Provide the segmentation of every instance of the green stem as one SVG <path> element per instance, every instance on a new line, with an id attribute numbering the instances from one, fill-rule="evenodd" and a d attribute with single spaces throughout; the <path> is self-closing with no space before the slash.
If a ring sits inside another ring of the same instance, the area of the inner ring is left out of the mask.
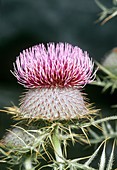
<path id="1" fill-rule="evenodd" d="M 63 167 L 64 157 L 62 153 L 61 142 L 59 138 L 59 134 L 58 127 L 55 127 L 52 137 L 52 142 L 55 154 L 55 157 L 58 164 L 59 162 L 59 170 L 63 170 Z"/>
<path id="2" fill-rule="evenodd" d="M 95 120 L 92 121 L 88 123 L 84 123 L 81 127 L 88 127 L 92 125 L 94 125 L 94 126 L 103 122 L 114 120 L 117 120 L 117 116 L 109 116 L 111 117 L 106 117 L 101 119 Z"/>
<path id="3" fill-rule="evenodd" d="M 25 170 L 34 170 L 33 165 L 32 167 L 32 162 L 30 157 L 29 157 L 25 160 L 24 164 Z"/>

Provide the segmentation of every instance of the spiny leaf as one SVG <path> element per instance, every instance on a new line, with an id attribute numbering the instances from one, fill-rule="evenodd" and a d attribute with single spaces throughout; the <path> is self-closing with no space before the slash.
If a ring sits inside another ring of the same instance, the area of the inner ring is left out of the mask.
<path id="1" fill-rule="evenodd" d="M 98 152 L 103 144 L 105 142 L 102 142 L 98 148 L 96 150 L 91 156 L 88 160 L 88 161 L 85 162 L 85 165 L 89 166 L 96 156 L 97 156 Z"/>
<path id="2" fill-rule="evenodd" d="M 106 142 L 104 145 L 103 151 L 101 157 L 99 166 L 99 170 L 104 170 L 105 169 L 106 159 L 105 149 L 106 147 Z"/>
<path id="3" fill-rule="evenodd" d="M 95 133 L 97 132 L 95 132 L 91 129 L 89 128 L 88 130 L 90 134 L 91 134 L 93 138 L 98 139 L 101 137 Z"/>
<path id="4" fill-rule="evenodd" d="M 114 157 L 114 151 L 115 145 L 115 141 L 114 141 L 112 150 L 108 163 L 106 170 L 112 170 L 113 163 Z"/>
<path id="5" fill-rule="evenodd" d="M 109 132 L 109 134 L 113 134 L 114 132 L 114 131 L 110 123 L 108 122 L 107 121 L 106 126 Z"/>
<path id="6" fill-rule="evenodd" d="M 97 0 L 95 0 L 96 4 L 104 11 L 108 9 L 102 4 L 102 3 Z"/>
<path id="7" fill-rule="evenodd" d="M 117 10 L 115 11 L 113 11 L 112 14 L 105 18 L 103 22 L 101 24 L 103 25 L 104 24 L 111 19 L 117 15 Z"/>
<path id="8" fill-rule="evenodd" d="M 108 136 L 108 133 L 107 128 L 105 124 L 105 123 L 102 122 L 102 132 L 105 138 L 109 137 Z"/>

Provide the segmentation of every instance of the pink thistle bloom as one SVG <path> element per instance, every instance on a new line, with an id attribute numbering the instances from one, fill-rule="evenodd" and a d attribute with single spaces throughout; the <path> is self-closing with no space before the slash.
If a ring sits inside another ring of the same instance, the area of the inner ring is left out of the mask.
<path id="1" fill-rule="evenodd" d="M 94 64 L 90 58 L 89 57 L 86 51 L 84 52 L 78 47 L 77 46 L 73 47 L 73 46 L 67 43 L 57 43 L 56 45 L 53 43 L 49 43 L 46 48 L 43 44 L 41 44 L 37 45 L 25 50 L 17 57 L 16 62 L 15 64 L 14 62 L 14 70 L 13 75 L 17 78 L 18 82 L 28 88 L 49 87 L 71 87 L 75 86 L 82 87 L 91 82 L 94 78 L 94 74 L 92 74 L 93 70 Z"/>
<path id="2" fill-rule="evenodd" d="M 91 113 L 89 106 L 84 100 L 82 94 L 79 89 L 94 80 L 95 73 L 93 71 L 94 64 L 87 54 L 87 52 L 83 52 L 79 47 L 73 47 L 72 45 L 65 43 L 59 43 L 55 45 L 54 43 L 49 43 L 46 48 L 43 44 L 41 44 L 33 47 L 23 51 L 16 60 L 16 62 L 14 65 L 14 70 L 13 75 L 17 78 L 18 82 L 28 88 L 29 88 L 28 92 L 21 98 L 20 106 L 19 110 L 20 110 L 21 117 L 33 119 L 34 118 L 38 119 L 55 120 L 60 119 L 58 120 L 68 119 L 66 120 L 72 119 L 88 117 Z"/>

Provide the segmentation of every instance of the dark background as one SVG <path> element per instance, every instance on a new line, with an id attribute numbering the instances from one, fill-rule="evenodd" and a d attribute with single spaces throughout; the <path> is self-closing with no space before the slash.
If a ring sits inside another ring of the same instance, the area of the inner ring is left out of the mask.
<path id="1" fill-rule="evenodd" d="M 95 60 L 101 61 L 102 58 L 106 52 L 110 50 L 117 45 L 117 19 L 116 17 L 104 25 L 102 27 L 99 23 L 95 25 L 95 21 L 97 20 L 98 16 L 97 14 L 101 11 L 96 4 L 94 0 L 0 0 L 0 108 L 2 109 L 6 106 L 10 106 L 13 104 L 18 105 L 18 99 L 24 88 L 19 85 L 18 84 L 15 77 L 10 72 L 13 68 L 13 62 L 15 62 L 15 58 L 19 55 L 20 51 L 29 47 L 40 43 L 55 42 L 67 42 L 72 44 L 77 45 L 84 50 L 88 51 L 91 57 Z M 115 95 L 110 95 L 109 91 L 105 94 L 100 93 L 102 89 L 97 87 L 91 86 L 87 86 L 85 90 L 87 92 L 91 102 L 95 103 L 96 107 L 102 109 L 102 113 L 107 115 L 111 114 L 110 111 L 110 105 L 115 103 Z M 4 113 L 0 113 L 0 138 L 5 131 L 5 129 L 9 127 L 12 122 L 9 115 L 7 115 Z M 103 0 L 102 2 L 110 8 L 112 4 L 110 0 L 107 5 L 107 0 Z"/>

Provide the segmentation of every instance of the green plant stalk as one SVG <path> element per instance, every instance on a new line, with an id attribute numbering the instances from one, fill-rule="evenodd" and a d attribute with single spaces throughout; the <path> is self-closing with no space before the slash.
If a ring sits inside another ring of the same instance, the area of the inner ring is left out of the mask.
<path id="1" fill-rule="evenodd" d="M 28 157 L 24 162 L 24 166 L 25 170 L 35 170 L 35 169 L 32 165 L 31 157 Z"/>
<path id="2" fill-rule="evenodd" d="M 114 120 L 117 120 L 117 116 L 109 116 L 111 117 L 107 117 L 100 119 L 91 121 L 88 123 L 81 124 L 83 125 L 80 127 L 84 128 L 82 127 L 86 128 L 84 127 L 90 127 L 88 126 L 94 125 L 94 126 L 103 122 Z"/>
<path id="3" fill-rule="evenodd" d="M 59 162 L 59 170 L 63 170 L 64 157 L 62 151 L 61 144 L 61 140 L 59 138 L 59 133 L 58 126 L 56 126 L 52 135 L 52 143 L 54 150 L 56 161 L 58 164 Z"/>

